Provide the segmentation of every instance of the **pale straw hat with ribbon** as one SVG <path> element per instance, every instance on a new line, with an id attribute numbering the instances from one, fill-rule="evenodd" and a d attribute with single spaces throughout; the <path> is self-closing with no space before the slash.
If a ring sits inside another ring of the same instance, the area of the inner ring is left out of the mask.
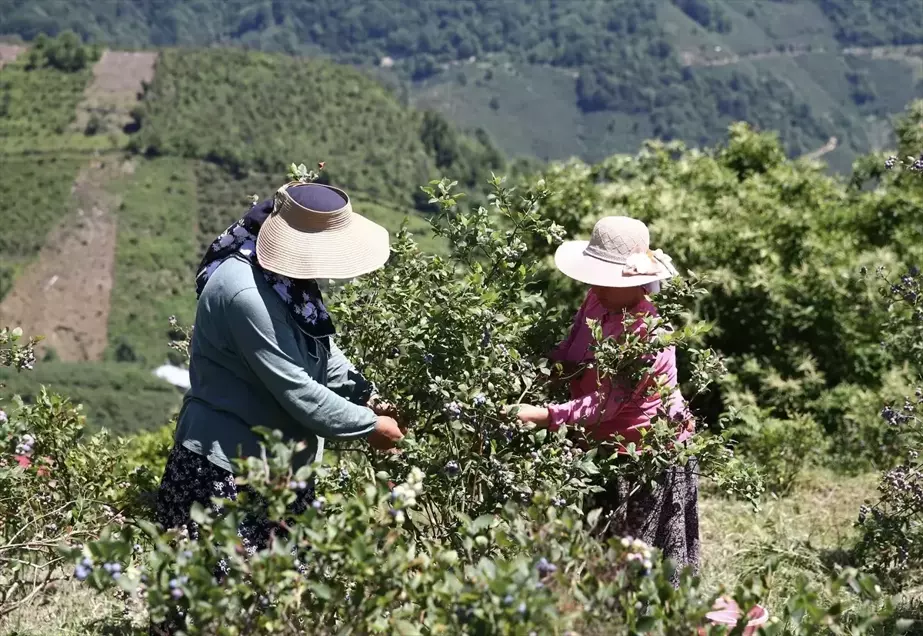
<path id="1" fill-rule="evenodd" d="M 257 259 L 263 268 L 274 273 L 296 279 L 350 279 L 373 271 L 385 265 L 390 253 L 389 234 L 387 230 L 353 211 L 348 195 L 340 189 L 321 184 L 292 182 L 281 187 L 274 196 L 273 210 L 260 229 L 256 244 Z"/>
<path id="2" fill-rule="evenodd" d="M 636 287 L 672 278 L 677 275 L 672 259 L 660 250 L 651 251 L 649 231 L 644 222 L 624 216 L 612 216 L 601 219 L 596 223 L 589 241 L 566 241 L 555 252 L 555 264 L 560 271 L 569 277 L 586 284 L 604 287 Z"/>

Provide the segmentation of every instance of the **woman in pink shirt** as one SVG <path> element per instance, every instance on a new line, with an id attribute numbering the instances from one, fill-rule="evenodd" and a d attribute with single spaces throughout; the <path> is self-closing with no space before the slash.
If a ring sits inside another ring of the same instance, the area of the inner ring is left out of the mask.
<path id="1" fill-rule="evenodd" d="M 657 417 L 666 417 L 676 425 L 678 443 L 682 443 L 694 433 L 694 423 L 678 387 L 675 348 L 671 346 L 644 360 L 646 368 L 640 384 L 599 378 L 596 369 L 589 366 L 594 362 L 593 339 L 587 320 L 598 321 L 604 337 L 621 338 L 627 328 L 643 337 L 647 330 L 646 318 L 657 317 L 657 310 L 647 295 L 660 289 L 659 282 L 677 275 L 668 255 L 650 250 L 648 228 L 640 221 L 625 217 L 605 217 L 595 225 L 590 241 L 568 241 L 555 254 L 556 265 L 563 274 L 592 286 L 576 316 L 570 334 L 550 355 L 551 359 L 562 363 L 568 376 L 571 401 L 544 406 L 520 405 L 517 415 L 521 421 L 554 430 L 563 425 L 582 424 L 591 439 L 601 442 L 619 435 L 622 441 L 615 448 L 624 453 L 624 444 L 641 441 L 642 431 Z M 605 533 L 638 538 L 658 548 L 678 565 L 698 569 L 700 548 L 698 527 L 696 462 L 667 467 L 653 488 L 623 477 L 616 477 L 590 506 L 603 508 Z M 652 390 L 655 383 L 662 388 Z"/>

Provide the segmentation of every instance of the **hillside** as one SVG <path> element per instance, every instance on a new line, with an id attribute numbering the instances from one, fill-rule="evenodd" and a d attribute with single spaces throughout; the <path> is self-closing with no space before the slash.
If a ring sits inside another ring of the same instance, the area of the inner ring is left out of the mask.
<path id="1" fill-rule="evenodd" d="M 408 98 L 418 105 L 438 109 L 462 125 L 484 127 L 506 153 L 551 158 L 579 155 L 594 161 L 617 151 L 632 151 L 647 137 L 677 138 L 699 146 L 720 140 L 729 122 L 742 119 L 779 132 L 791 156 L 815 151 L 836 136 L 836 148 L 828 157 L 837 168 L 845 168 L 856 154 L 885 144 L 889 119 L 923 90 L 923 12 L 917 0 L 621 0 L 561 3 L 550 0 L 531 2 L 353 0 L 341 2 L 168 1 L 152 5 L 138 0 L 111 5 L 88 2 L 0 0 L 0 33 L 29 37 L 70 27 L 87 39 L 133 47 L 151 45 L 232 45 L 313 55 L 326 54 L 337 60 L 376 69 L 379 74 L 405 82 Z"/>
<path id="2" fill-rule="evenodd" d="M 152 369 L 168 360 L 169 315 L 189 324 L 194 314 L 193 275 L 204 245 L 245 210 L 247 195 L 267 196 L 282 183 L 289 161 L 326 161 L 322 179 L 348 188 L 358 210 L 396 232 L 403 222 L 434 250 L 439 248 L 426 233 L 429 225 L 414 211 L 418 187 L 444 170 L 469 183 L 483 182 L 491 169 L 502 167 L 502 158 L 483 138 L 464 136 L 438 116 L 408 109 L 380 85 L 354 70 L 325 61 L 297 59 L 277 54 L 182 50 L 124 52 L 86 48 L 72 37 L 40 40 L 32 49 L 8 46 L 0 50 L 0 211 L 7 230 L 0 239 L 0 323 L 22 325 L 27 331 L 44 335 L 42 372 L 30 377 L 0 376 L 12 389 L 30 396 L 42 382 L 85 399 L 93 422 L 122 430 L 161 424 L 179 394 L 149 377 Z"/>

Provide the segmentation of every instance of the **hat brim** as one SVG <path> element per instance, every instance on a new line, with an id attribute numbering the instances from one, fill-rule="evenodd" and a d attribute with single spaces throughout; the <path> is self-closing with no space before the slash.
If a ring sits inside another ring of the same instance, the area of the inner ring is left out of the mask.
<path id="1" fill-rule="evenodd" d="M 569 241 L 564 243 L 556 250 L 554 258 L 555 264 L 559 271 L 573 279 L 586 284 L 603 287 L 615 287 L 622 288 L 637 287 L 672 278 L 670 271 L 660 263 L 656 263 L 660 271 L 652 275 L 625 275 L 623 265 L 608 262 L 583 254 L 590 241 Z"/>
<path id="2" fill-rule="evenodd" d="M 385 228 L 356 213 L 350 212 L 349 221 L 340 227 L 309 231 L 294 228 L 287 223 L 281 214 L 273 214 L 264 222 L 257 236 L 256 248 L 257 258 L 261 266 L 270 272 L 296 279 L 351 279 L 381 268 L 387 261 L 390 255 L 389 233 Z"/>

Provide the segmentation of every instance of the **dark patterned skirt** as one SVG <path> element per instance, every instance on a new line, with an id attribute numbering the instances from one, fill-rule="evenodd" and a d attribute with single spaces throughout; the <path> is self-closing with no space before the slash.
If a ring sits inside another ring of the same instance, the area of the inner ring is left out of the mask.
<path id="1" fill-rule="evenodd" d="M 247 553 L 251 555 L 267 546 L 273 534 L 281 535 L 285 529 L 267 518 L 261 496 L 246 487 L 241 488 L 236 484 L 233 474 L 209 462 L 206 458 L 176 444 L 172 450 L 167 462 L 158 493 L 156 521 L 165 528 L 185 528 L 191 539 L 198 541 L 200 537 L 198 524 L 190 518 L 190 509 L 196 501 L 206 507 L 213 507 L 212 498 L 236 500 L 240 491 L 245 490 L 255 503 L 254 510 L 244 518 L 238 527 L 238 534 Z M 150 624 L 150 634 L 158 636 L 164 636 L 175 633 L 183 623 L 182 614 L 178 609 L 166 623 Z M 306 483 L 289 510 L 295 515 L 302 513 L 311 505 L 315 498 L 313 483 Z M 220 581 L 227 572 L 227 564 L 219 560 L 215 573 L 216 580 Z M 222 509 L 213 510 L 217 516 L 222 514 Z M 300 564 L 299 569 L 304 570 L 304 566 Z"/>
<path id="2" fill-rule="evenodd" d="M 590 504 L 590 509 L 602 508 L 601 533 L 605 536 L 631 536 L 661 550 L 664 558 L 672 560 L 678 569 L 671 578 L 675 587 L 679 582 L 679 571 L 688 566 L 697 574 L 700 564 L 700 547 L 698 505 L 698 462 L 693 458 L 684 466 L 671 466 L 662 473 L 653 486 L 625 478 L 616 478 L 608 484 L 605 491 L 597 494 Z"/>

